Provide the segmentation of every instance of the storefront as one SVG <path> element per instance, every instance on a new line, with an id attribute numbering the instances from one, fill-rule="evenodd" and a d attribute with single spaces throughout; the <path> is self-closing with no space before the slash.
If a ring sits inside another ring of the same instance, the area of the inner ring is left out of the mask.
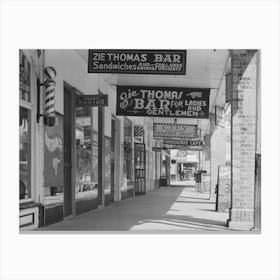
<path id="1" fill-rule="evenodd" d="M 37 122 L 37 113 L 40 108 L 40 103 L 36 101 L 41 91 L 40 83 L 42 76 L 43 52 L 39 50 L 20 50 L 19 53 L 19 210 L 19 226 L 21 230 L 35 229 L 39 226 L 42 213 L 40 190 L 38 187 L 41 183 L 41 179 L 39 175 L 41 170 L 40 152 L 39 148 L 41 127 Z"/>

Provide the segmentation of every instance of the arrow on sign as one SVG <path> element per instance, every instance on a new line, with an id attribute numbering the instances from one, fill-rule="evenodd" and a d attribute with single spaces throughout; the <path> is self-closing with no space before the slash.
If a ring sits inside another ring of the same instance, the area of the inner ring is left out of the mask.
<path id="1" fill-rule="evenodd" d="M 187 96 L 191 96 L 192 98 L 193 99 L 197 97 L 200 98 L 202 97 L 202 92 L 192 92 L 188 94 L 187 95 Z"/>

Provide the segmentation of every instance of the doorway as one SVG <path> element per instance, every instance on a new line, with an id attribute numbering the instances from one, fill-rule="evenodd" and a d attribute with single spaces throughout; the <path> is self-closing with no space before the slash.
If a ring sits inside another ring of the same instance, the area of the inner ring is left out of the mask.
<path id="1" fill-rule="evenodd" d="M 136 143 L 134 144 L 135 152 L 135 195 L 141 195 L 146 193 L 146 173 L 145 154 L 145 144 L 141 143 Z"/>

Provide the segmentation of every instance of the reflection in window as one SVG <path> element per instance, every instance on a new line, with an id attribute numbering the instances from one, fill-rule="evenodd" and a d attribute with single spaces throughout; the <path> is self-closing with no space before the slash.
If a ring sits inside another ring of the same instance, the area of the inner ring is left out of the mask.
<path id="1" fill-rule="evenodd" d="M 79 113 L 76 117 L 76 174 L 75 195 L 76 199 L 86 199 L 93 198 L 98 196 L 98 149 L 97 145 L 98 141 L 98 133 L 92 130 L 92 121 L 90 115 L 90 111 L 86 114 L 81 114 L 81 108 L 76 108 Z"/>
<path id="2" fill-rule="evenodd" d="M 19 130 L 19 171 L 20 175 L 19 186 L 19 191 L 20 199 L 24 199 L 31 198 L 31 131 L 30 126 L 31 128 L 30 115 L 30 110 L 26 109 L 27 108 L 20 107 Z"/>

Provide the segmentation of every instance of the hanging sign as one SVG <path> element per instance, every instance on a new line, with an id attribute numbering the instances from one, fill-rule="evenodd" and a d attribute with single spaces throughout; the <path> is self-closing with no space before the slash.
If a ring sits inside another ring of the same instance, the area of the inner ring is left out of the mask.
<path id="1" fill-rule="evenodd" d="M 164 144 L 176 146 L 176 145 L 183 146 L 201 146 L 203 145 L 203 141 L 199 140 L 194 140 L 178 139 L 164 139 Z"/>
<path id="2" fill-rule="evenodd" d="M 222 127 L 225 127 L 225 111 L 224 109 L 217 106 L 215 106 L 215 124 Z"/>
<path id="3" fill-rule="evenodd" d="M 180 124 L 162 123 L 154 123 L 153 126 L 153 137 L 156 138 L 180 138 L 194 139 L 199 137 L 198 132 L 197 125 Z"/>
<path id="4" fill-rule="evenodd" d="M 160 117 L 189 118 L 209 119 L 209 101 L 210 89 L 200 88 L 188 88 L 166 87 L 129 86 L 117 86 L 117 103 L 116 114 L 122 116 L 137 116 Z"/>
<path id="5" fill-rule="evenodd" d="M 87 107 L 107 106 L 108 106 L 108 95 L 100 94 L 98 95 L 81 95 L 77 96 L 76 102 L 76 106 Z"/>
<path id="6" fill-rule="evenodd" d="M 109 73 L 132 74 L 147 74 L 170 75 L 186 75 L 186 50 L 96 50 L 90 49 L 88 57 L 88 73 Z"/>

